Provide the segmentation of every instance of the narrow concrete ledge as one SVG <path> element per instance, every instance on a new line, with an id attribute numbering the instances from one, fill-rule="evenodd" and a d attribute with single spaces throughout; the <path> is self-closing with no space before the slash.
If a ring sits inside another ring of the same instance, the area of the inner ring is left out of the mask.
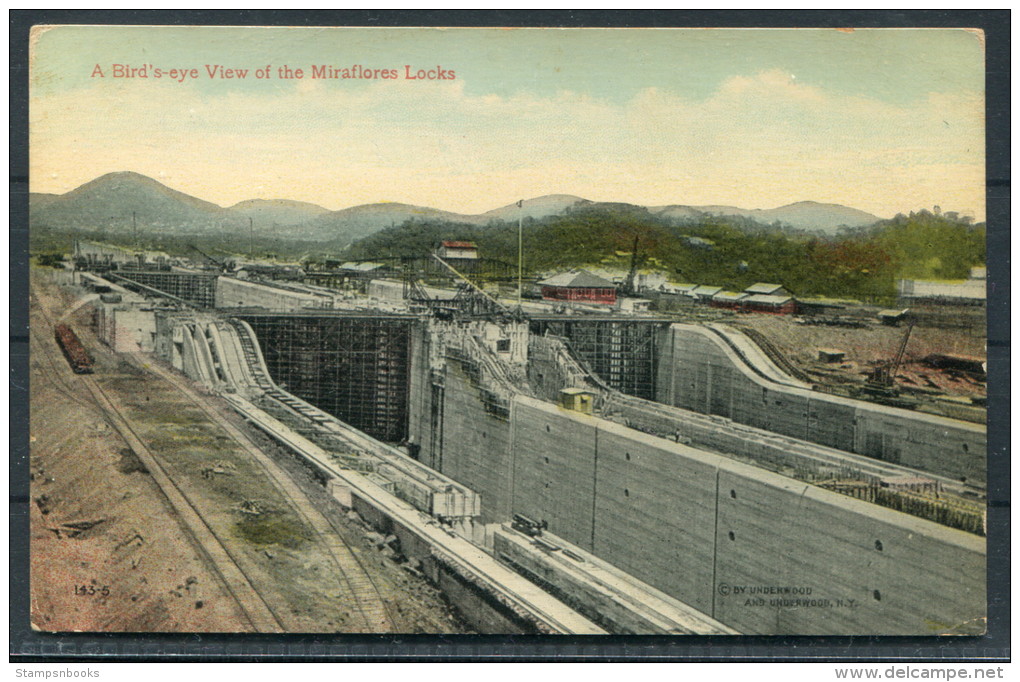
<path id="1" fill-rule="evenodd" d="M 275 439 L 313 463 L 315 467 L 337 480 L 329 484 L 335 498 L 344 506 L 366 504 L 377 514 L 412 536 L 449 570 L 454 570 L 460 584 L 473 586 L 473 590 L 483 590 L 489 600 L 500 604 L 519 620 L 524 620 L 533 624 L 534 631 L 555 634 L 607 634 L 604 630 L 531 582 L 504 566 L 466 539 L 457 535 L 452 528 L 445 527 L 359 473 L 339 468 L 330 461 L 326 452 L 239 396 L 226 395 L 225 399 L 240 413 Z"/>
<path id="2" fill-rule="evenodd" d="M 695 634 L 704 635 L 741 634 L 709 616 L 637 579 L 563 539 L 545 532 L 539 537 L 529 537 L 504 524 L 493 532 L 494 550 L 497 558 L 537 583 L 613 633 L 620 634 Z"/>

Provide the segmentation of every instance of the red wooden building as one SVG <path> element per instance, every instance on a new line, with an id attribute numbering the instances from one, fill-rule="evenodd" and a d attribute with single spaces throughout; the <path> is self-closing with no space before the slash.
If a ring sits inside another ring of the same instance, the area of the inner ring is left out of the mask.
<path id="1" fill-rule="evenodd" d="M 746 289 L 744 293 L 749 295 L 741 301 L 741 308 L 746 311 L 776 314 L 795 314 L 797 310 L 797 303 L 788 290 L 781 285 L 772 283 L 757 283 Z"/>
<path id="2" fill-rule="evenodd" d="M 750 311 L 777 314 L 795 314 L 797 311 L 797 305 L 795 300 L 792 296 L 774 295 L 752 295 L 742 300 L 743 309 Z"/>
<path id="3" fill-rule="evenodd" d="M 709 302 L 710 307 L 717 308 L 737 310 L 742 310 L 742 303 L 749 295 L 737 292 L 721 291 L 712 296 Z"/>
<path id="4" fill-rule="evenodd" d="M 611 282 L 582 269 L 558 274 L 540 282 L 543 300 L 615 305 L 617 294 L 616 286 Z"/>

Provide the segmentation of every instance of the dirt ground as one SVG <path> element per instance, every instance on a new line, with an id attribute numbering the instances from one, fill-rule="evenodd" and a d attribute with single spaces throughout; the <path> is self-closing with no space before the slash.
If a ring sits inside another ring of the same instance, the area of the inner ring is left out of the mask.
<path id="1" fill-rule="evenodd" d="M 31 456 L 31 560 L 32 626 L 45 631 L 243 631 L 243 614 L 179 526 L 166 520 L 172 515 L 166 499 L 79 384 L 67 365 L 49 361 L 40 344 L 53 342 L 46 322 L 32 306 L 32 328 L 30 426 Z M 42 294 L 41 299 L 52 308 L 59 308 L 59 298 Z M 72 527 L 77 524 L 97 524 L 83 531 Z"/>
<path id="2" fill-rule="evenodd" d="M 761 314 L 744 314 L 731 317 L 728 323 L 738 327 L 749 327 L 762 333 L 791 361 L 821 383 L 863 382 L 865 371 L 894 358 L 907 328 L 885 326 L 874 322 L 861 329 L 830 326 L 798 324 L 795 317 Z M 950 396 L 973 397 L 986 395 L 985 383 L 968 376 L 928 367 L 922 361 L 926 356 L 937 353 L 986 358 L 985 338 L 962 330 L 928 327 L 917 325 L 911 332 L 898 378 L 902 386 L 940 391 Z M 825 363 L 817 360 L 820 347 L 845 351 L 845 363 Z"/>
<path id="3" fill-rule="evenodd" d="M 31 378 L 31 581 L 33 626 L 46 631 L 151 631 L 230 632 L 251 629 L 209 558 L 176 518 L 168 499 L 58 353 L 45 353 L 43 343 L 55 349 L 50 320 L 42 316 L 38 305 L 46 306 L 55 320 L 70 302 L 66 290 L 47 283 L 44 273 L 34 272 L 33 287 Z M 364 608 L 373 600 L 380 602 L 391 631 L 409 633 L 468 632 L 438 591 L 372 540 L 358 518 L 342 514 L 303 468 L 236 417 L 231 422 L 276 461 L 276 475 L 288 476 L 300 489 L 299 499 L 292 499 L 242 445 L 204 413 L 198 403 L 166 381 L 125 360 L 95 340 L 88 330 L 87 308 L 69 320 L 97 361 L 94 377 L 220 541 L 286 632 L 365 632 Z M 346 580 L 335 559 L 337 547 L 350 554 L 366 581 Z M 321 515 L 317 524 L 310 523 L 311 510 Z M 351 590 L 366 593 L 353 600 Z"/>

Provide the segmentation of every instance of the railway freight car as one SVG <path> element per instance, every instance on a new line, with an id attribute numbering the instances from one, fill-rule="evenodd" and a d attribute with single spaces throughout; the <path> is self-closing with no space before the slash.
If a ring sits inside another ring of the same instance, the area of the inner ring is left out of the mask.
<path id="1" fill-rule="evenodd" d="M 64 324 L 58 324 L 55 328 L 55 338 L 63 353 L 75 373 L 93 373 L 93 358 L 89 355 L 72 329 Z"/>

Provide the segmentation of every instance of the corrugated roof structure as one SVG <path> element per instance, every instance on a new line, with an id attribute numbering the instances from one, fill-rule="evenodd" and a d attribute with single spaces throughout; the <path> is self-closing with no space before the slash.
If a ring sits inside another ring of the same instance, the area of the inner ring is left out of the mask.
<path id="1" fill-rule="evenodd" d="M 698 285 L 687 283 L 673 284 L 667 283 L 661 286 L 664 292 L 678 294 L 687 294 L 692 292 Z"/>
<path id="2" fill-rule="evenodd" d="M 775 295 L 782 295 L 788 293 L 782 285 L 770 283 L 755 283 L 755 284 L 745 289 L 745 293 L 752 294 Z"/>
<path id="3" fill-rule="evenodd" d="M 597 276 L 583 269 L 579 269 L 557 274 L 538 283 L 543 286 L 570 288 L 615 288 L 615 284 L 612 282 Z"/>
<path id="4" fill-rule="evenodd" d="M 748 294 L 737 292 L 723 291 L 716 294 L 712 297 L 713 300 L 722 301 L 740 301 L 746 298 Z"/>
<path id="5" fill-rule="evenodd" d="M 771 305 L 781 306 L 791 301 L 792 297 L 788 295 L 772 295 L 758 294 L 749 296 L 743 301 L 747 303 Z"/>
<path id="6" fill-rule="evenodd" d="M 346 270 L 364 272 L 368 272 L 383 267 L 384 264 L 372 262 L 345 262 L 340 265 L 341 269 Z"/>
<path id="7" fill-rule="evenodd" d="M 986 281 L 979 279 L 947 281 L 911 280 L 899 280 L 899 295 L 904 298 L 937 298 L 982 301 L 986 300 Z"/>

